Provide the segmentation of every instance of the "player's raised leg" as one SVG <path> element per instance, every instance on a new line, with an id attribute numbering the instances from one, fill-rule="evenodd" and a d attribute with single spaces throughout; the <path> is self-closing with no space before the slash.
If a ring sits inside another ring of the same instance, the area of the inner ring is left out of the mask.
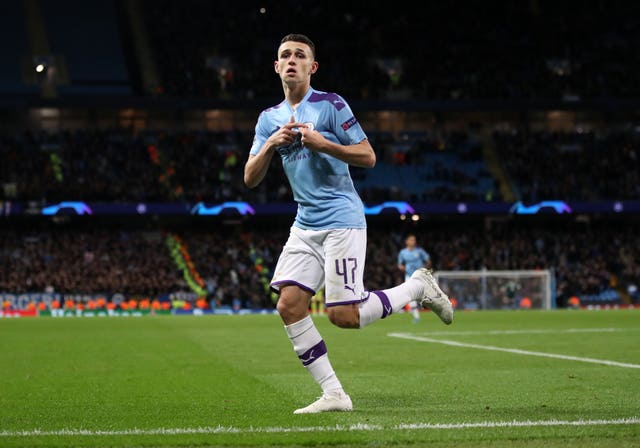
<path id="1" fill-rule="evenodd" d="M 453 319 L 453 309 L 446 294 L 440 289 L 430 271 L 422 268 L 401 284 L 390 289 L 365 292 L 363 284 L 363 279 L 366 249 L 366 229 L 347 229 L 332 231 L 324 245 L 326 261 L 325 265 L 326 303 L 328 315 L 332 323 L 343 328 L 361 328 L 401 310 L 413 300 L 433 310 L 445 324 L 450 324 Z"/>
<path id="2" fill-rule="evenodd" d="M 430 309 L 447 325 L 453 323 L 454 309 L 448 297 L 439 286 L 430 269 L 424 268 L 419 268 L 412 274 L 411 279 L 417 280 L 424 284 L 423 295 L 416 300 L 422 306 Z"/>
<path id="3" fill-rule="evenodd" d="M 401 310 L 409 303 L 413 301 L 431 310 L 446 324 L 451 324 L 453 320 L 453 308 L 447 296 L 439 287 L 431 272 L 425 268 L 417 270 L 406 282 L 392 288 L 380 291 L 372 291 L 367 293 L 359 307 L 359 327 L 361 328 Z"/>

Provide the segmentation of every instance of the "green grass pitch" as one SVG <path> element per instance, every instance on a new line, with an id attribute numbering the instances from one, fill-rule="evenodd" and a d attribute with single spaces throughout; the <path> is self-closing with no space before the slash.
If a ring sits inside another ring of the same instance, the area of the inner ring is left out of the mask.
<path id="1" fill-rule="evenodd" d="M 292 411 L 313 401 L 321 392 L 295 356 L 277 315 L 5 319 L 0 321 L 0 447 L 30 446 L 334 446 L 585 447 L 639 447 L 640 439 L 640 310 L 582 311 L 542 311 L 458 312 L 452 326 L 443 325 L 432 313 L 425 312 L 421 322 L 413 325 L 410 314 L 396 314 L 361 331 L 337 329 L 323 316 L 313 317 L 327 344 L 333 365 L 354 403 L 354 412 L 293 416 Z"/>

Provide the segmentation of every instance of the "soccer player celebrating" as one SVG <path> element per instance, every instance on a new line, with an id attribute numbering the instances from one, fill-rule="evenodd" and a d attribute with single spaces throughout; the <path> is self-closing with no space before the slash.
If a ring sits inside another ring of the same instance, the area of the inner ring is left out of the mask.
<path id="1" fill-rule="evenodd" d="M 405 247 L 398 254 L 398 269 L 405 273 L 405 281 L 408 281 L 413 273 L 420 268 L 430 268 L 430 255 L 422 248 L 417 246 L 417 240 L 415 234 L 408 234 L 405 240 Z M 411 301 L 407 306 L 413 314 L 413 318 L 414 323 L 418 323 L 420 319 L 419 308 L 416 301 Z"/>
<path id="2" fill-rule="evenodd" d="M 318 69 L 314 43 L 304 34 L 289 34 L 280 41 L 274 68 L 281 81 L 285 98 L 281 103 L 263 111 L 257 121 L 253 143 L 244 171 L 244 180 L 249 189 L 257 186 L 265 177 L 274 153 L 280 156 L 298 208 L 288 239 L 279 257 L 270 286 L 279 293 L 277 308 L 297 356 L 322 389 L 322 396 L 307 407 L 295 410 L 295 414 L 352 410 L 352 401 L 345 392 L 329 360 L 326 346 L 309 313 L 310 299 L 324 284 L 327 314 L 332 323 L 343 328 L 361 328 L 400 310 L 412 300 L 434 311 L 444 323 L 449 324 L 453 321 L 453 309 L 448 298 L 440 288 L 428 269 L 417 269 L 405 283 L 383 291 L 366 291 L 363 284 L 367 234 L 363 204 L 354 187 L 349 171 L 349 165 L 368 168 L 375 166 L 376 156 L 365 134 L 346 101 L 337 94 L 315 90 L 310 85 L 311 77 Z"/>

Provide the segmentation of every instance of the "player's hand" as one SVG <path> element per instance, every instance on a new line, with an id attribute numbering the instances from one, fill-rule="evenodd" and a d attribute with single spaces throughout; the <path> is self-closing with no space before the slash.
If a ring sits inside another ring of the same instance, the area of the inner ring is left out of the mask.
<path id="1" fill-rule="evenodd" d="M 307 148 L 314 151 L 322 151 L 322 148 L 326 145 L 327 140 L 321 133 L 313 129 L 309 129 L 306 125 L 305 127 L 300 129 L 301 135 L 301 143 Z"/>
<path id="2" fill-rule="evenodd" d="M 306 125 L 302 123 L 295 122 L 293 116 L 291 116 L 290 121 L 284 125 L 268 138 L 271 147 L 276 148 L 287 146 L 293 143 L 299 136 L 301 130 L 306 129 Z"/>

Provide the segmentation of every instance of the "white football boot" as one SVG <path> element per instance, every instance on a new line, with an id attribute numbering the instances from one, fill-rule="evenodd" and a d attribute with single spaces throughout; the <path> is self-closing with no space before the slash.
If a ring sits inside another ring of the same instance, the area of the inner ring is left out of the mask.
<path id="1" fill-rule="evenodd" d="M 437 283 L 430 270 L 425 268 L 419 268 L 411 276 L 412 279 L 417 279 L 424 283 L 424 290 L 423 295 L 416 300 L 422 307 L 432 310 L 446 325 L 452 324 L 454 312 L 453 307 L 447 295 L 442 290 Z"/>
<path id="2" fill-rule="evenodd" d="M 336 411 L 351 411 L 353 408 L 351 399 L 346 393 L 342 392 L 327 394 L 325 393 L 314 402 L 306 407 L 298 409 L 293 412 L 295 414 L 309 414 Z"/>

